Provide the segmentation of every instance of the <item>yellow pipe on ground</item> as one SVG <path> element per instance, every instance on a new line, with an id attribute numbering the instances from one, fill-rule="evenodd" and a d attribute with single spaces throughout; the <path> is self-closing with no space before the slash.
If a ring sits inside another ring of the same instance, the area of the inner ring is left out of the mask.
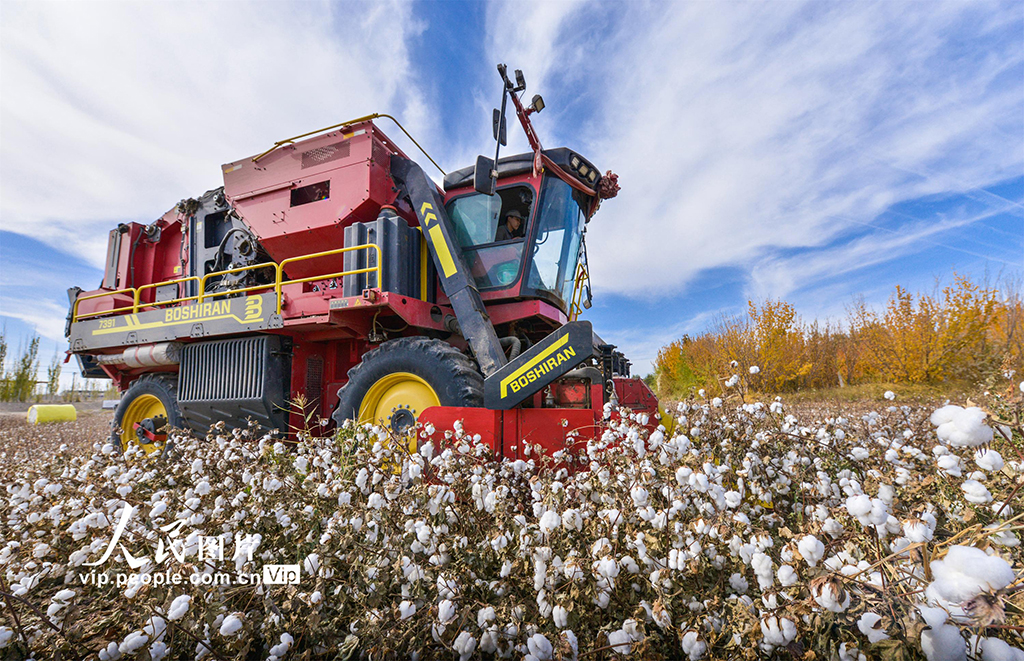
<path id="1" fill-rule="evenodd" d="M 57 422 L 75 421 L 77 417 L 77 411 L 74 405 L 68 404 L 62 405 L 34 405 L 29 408 L 27 415 L 27 422 L 34 425 L 42 423 Z"/>

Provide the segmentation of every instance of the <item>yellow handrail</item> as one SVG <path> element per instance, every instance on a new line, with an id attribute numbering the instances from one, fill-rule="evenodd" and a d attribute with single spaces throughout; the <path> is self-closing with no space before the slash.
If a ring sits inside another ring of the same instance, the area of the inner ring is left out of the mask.
<path id="1" fill-rule="evenodd" d="M 296 284 L 331 278 L 374 272 L 376 276 L 375 286 L 381 288 L 381 251 L 379 246 L 375 244 L 365 244 L 359 246 L 355 246 L 290 258 L 282 261 L 278 266 L 277 278 L 275 289 L 277 296 L 277 313 L 280 314 L 282 305 L 281 288 L 283 284 Z M 306 278 L 283 281 L 284 269 L 285 265 L 296 262 L 339 254 L 359 249 L 372 248 L 377 252 L 376 266 L 324 275 L 320 275 Z"/>
<path id="2" fill-rule="evenodd" d="M 119 311 L 137 313 L 140 308 L 164 306 L 194 300 L 202 303 L 206 298 L 210 298 L 259 290 L 274 289 L 277 300 L 276 308 L 279 315 L 282 307 L 282 286 L 288 284 L 299 284 L 320 280 L 369 273 L 375 273 L 375 287 L 379 288 L 382 283 L 382 255 L 380 247 L 375 244 L 358 245 L 289 258 L 277 264 L 272 262 L 250 265 L 209 273 L 202 276 L 190 276 L 158 283 L 149 283 L 136 288 L 128 288 L 77 297 L 72 308 L 72 321 L 77 322 L 83 319 L 115 313 Z M 285 279 L 284 268 L 287 264 L 359 250 L 367 250 L 372 249 L 376 251 L 376 265 L 363 268 L 320 275 L 299 279 Z M 274 282 L 207 293 L 205 289 L 208 278 L 264 268 L 273 268 L 275 272 Z M 187 282 L 199 279 L 199 295 L 146 303 L 141 301 L 141 295 L 144 290 L 163 286 Z M 129 293 L 132 298 L 132 305 L 81 314 L 77 311 L 81 301 Z"/>
<path id="3" fill-rule="evenodd" d="M 387 113 L 374 113 L 362 117 L 320 129 L 308 132 L 276 142 L 271 148 L 260 154 L 253 157 L 252 161 L 256 163 L 263 158 L 282 146 L 293 143 L 297 140 L 320 133 L 380 118 L 391 119 L 409 139 L 443 175 L 447 174 L 413 137 L 397 119 Z"/>
<path id="4" fill-rule="evenodd" d="M 581 261 L 578 266 L 575 280 L 573 296 L 569 311 L 569 320 L 573 321 L 577 320 L 582 311 L 582 296 L 584 288 L 582 283 L 588 278 L 588 272 L 584 262 Z"/>
<path id="5" fill-rule="evenodd" d="M 141 302 L 141 295 L 144 290 L 152 288 L 156 288 L 167 285 L 176 285 L 193 280 L 198 280 L 198 276 L 189 276 L 183 278 L 166 281 L 158 283 L 151 283 L 140 286 L 135 291 L 133 298 L 134 302 L 133 309 L 133 313 L 137 312 L 140 307 L 146 307 L 164 305 L 193 300 L 200 298 L 196 296 L 179 298 L 146 304 Z"/>
<path id="6" fill-rule="evenodd" d="M 98 298 L 106 296 L 113 296 L 122 293 L 131 292 L 134 300 L 135 288 L 126 288 L 109 292 L 105 292 L 84 296 L 77 297 L 73 305 L 72 316 L 73 322 L 83 318 L 98 316 L 122 310 L 127 310 L 127 307 L 114 308 L 97 312 L 88 313 L 83 315 L 78 315 L 78 306 L 81 301 Z"/>
<path id="7" fill-rule="evenodd" d="M 269 283 L 242 288 L 225 290 L 216 292 L 206 293 L 206 281 L 210 278 L 264 268 L 275 268 L 275 283 L 277 278 L 278 266 L 273 263 L 261 263 L 205 274 L 200 281 L 200 292 L 198 296 L 199 303 L 201 303 L 208 297 L 214 297 L 234 293 L 242 293 L 258 289 L 266 289 L 272 287 Z"/>

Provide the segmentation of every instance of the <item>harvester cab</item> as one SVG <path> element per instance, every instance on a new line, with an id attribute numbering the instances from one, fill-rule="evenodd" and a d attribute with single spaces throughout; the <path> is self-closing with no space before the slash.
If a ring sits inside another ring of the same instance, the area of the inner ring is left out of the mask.
<path id="1" fill-rule="evenodd" d="M 101 286 L 93 292 L 72 288 L 67 337 L 86 374 L 109 376 L 124 394 L 115 415 L 114 440 L 123 446 L 134 442 L 149 450 L 159 447 L 166 426 L 204 430 L 217 420 L 239 425 L 249 421 L 283 433 L 315 418 L 378 424 L 402 436 L 416 423 L 443 430 L 458 421 L 504 456 L 521 452 L 524 440 L 559 447 L 572 429 L 579 438 L 593 437 L 612 404 L 627 406 L 656 426 L 657 400 L 641 380 L 629 377 L 629 362 L 576 317 L 590 302 L 584 235 L 598 205 L 618 191 L 615 174 L 602 175 L 588 159 L 567 148 L 543 149 L 529 117 L 545 107 L 540 95 L 524 108 L 525 78 L 516 70 L 514 84 L 501 65 L 502 107 L 494 112 L 495 159 L 479 157 L 475 166 L 445 174 L 441 187 L 377 127 L 376 120 L 391 119 L 419 147 L 394 117 L 373 115 L 278 142 L 261 154 L 223 165 L 224 187 L 182 201 L 155 222 L 122 224 L 110 233 L 106 271 Z M 530 144 L 529 153 L 501 157 L 500 149 L 507 141 L 506 111 L 509 100 Z"/>

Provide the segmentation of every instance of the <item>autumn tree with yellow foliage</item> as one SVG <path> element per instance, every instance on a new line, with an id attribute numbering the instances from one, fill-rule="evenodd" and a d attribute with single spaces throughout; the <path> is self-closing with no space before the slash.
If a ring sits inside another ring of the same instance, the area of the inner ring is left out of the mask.
<path id="1" fill-rule="evenodd" d="M 660 391 L 667 395 L 679 395 L 697 387 L 721 392 L 723 375 L 740 374 L 742 387 L 764 392 L 788 392 L 813 388 L 828 388 L 855 383 L 880 382 L 927 384 L 980 381 L 1002 372 L 1024 369 L 1024 314 L 1019 287 L 1010 281 L 1001 290 L 974 284 L 969 278 L 957 275 L 953 283 L 935 294 L 912 294 L 898 285 L 881 313 L 873 311 L 862 302 L 850 306 L 845 324 L 801 321 L 791 303 L 772 299 L 758 305 L 750 301 L 746 318 L 722 318 L 712 330 L 696 337 L 685 337 L 660 349 L 655 367 Z"/>

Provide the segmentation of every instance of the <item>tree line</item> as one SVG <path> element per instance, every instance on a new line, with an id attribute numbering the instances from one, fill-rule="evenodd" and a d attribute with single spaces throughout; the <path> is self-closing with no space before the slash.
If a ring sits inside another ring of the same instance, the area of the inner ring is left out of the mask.
<path id="1" fill-rule="evenodd" d="M 952 284 L 928 293 L 913 294 L 897 285 L 882 311 L 871 310 L 861 299 L 847 306 L 846 319 L 808 322 L 800 318 L 792 304 L 782 300 L 767 300 L 760 304 L 749 301 L 746 316 L 721 317 L 710 330 L 696 336 L 685 336 L 660 349 L 655 365 L 655 374 L 661 395 L 680 396 L 699 388 L 719 393 L 730 375 L 739 374 L 749 389 L 770 394 L 874 382 L 924 384 L 983 382 L 999 376 L 1024 372 L 1024 312 L 1019 281 L 1004 280 L 998 288 L 976 283 L 957 274 Z"/>

